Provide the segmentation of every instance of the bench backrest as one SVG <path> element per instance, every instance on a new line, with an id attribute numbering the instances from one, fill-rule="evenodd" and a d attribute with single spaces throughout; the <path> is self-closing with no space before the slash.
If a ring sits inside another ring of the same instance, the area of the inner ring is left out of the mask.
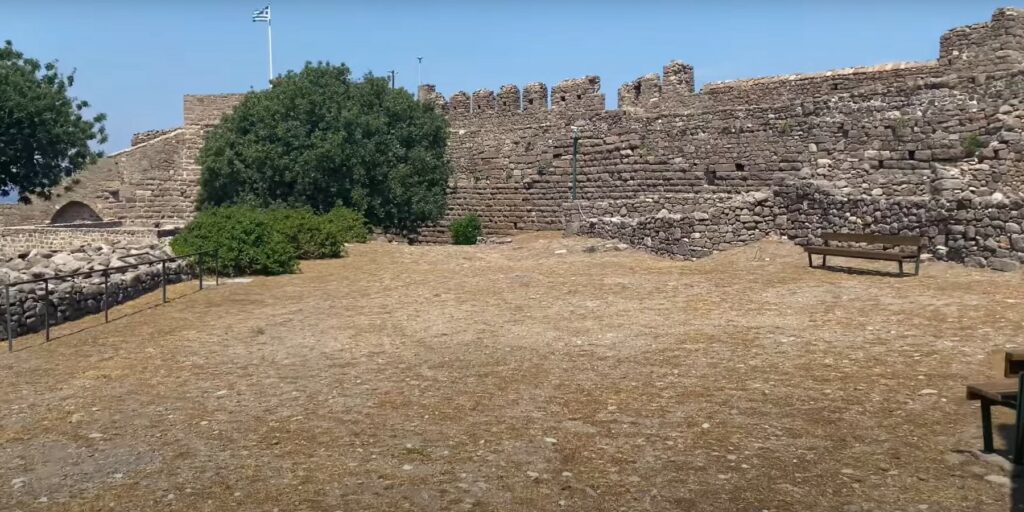
<path id="1" fill-rule="evenodd" d="M 899 246 L 911 246 L 920 247 L 926 245 L 927 241 L 927 237 L 914 236 L 892 235 L 864 234 L 846 233 L 822 233 L 821 238 L 826 241 L 841 242 L 879 244 Z"/>

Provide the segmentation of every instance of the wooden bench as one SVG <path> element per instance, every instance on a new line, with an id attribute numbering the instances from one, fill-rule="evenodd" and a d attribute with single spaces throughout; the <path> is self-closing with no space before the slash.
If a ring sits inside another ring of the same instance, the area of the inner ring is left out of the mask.
<path id="1" fill-rule="evenodd" d="M 1021 398 L 1024 394 L 1024 373 L 1020 373 L 1017 377 L 982 383 L 968 384 L 966 388 L 966 400 L 979 400 L 981 404 L 981 409 L 983 437 L 983 451 L 988 452 L 994 451 L 992 430 L 991 407 L 994 405 L 1006 407 L 1016 411 L 1012 460 L 1013 464 L 1021 464 L 1024 460 L 1024 422 L 1021 417 L 1024 412 L 1021 402 Z"/>
<path id="2" fill-rule="evenodd" d="M 919 271 L 922 248 L 927 242 L 926 237 L 912 236 L 864 234 L 839 233 L 822 233 L 821 237 L 825 242 L 826 246 L 805 246 L 804 249 L 808 256 L 808 265 L 813 268 L 812 255 L 822 255 L 822 268 L 827 267 L 827 256 L 833 256 L 864 259 L 898 261 L 900 275 L 904 275 L 903 264 L 911 261 L 915 262 L 914 275 L 918 275 Z M 837 247 L 831 246 L 829 242 L 848 243 L 860 243 L 901 247 L 913 247 L 913 251 L 892 251 L 872 249 Z"/>
<path id="3" fill-rule="evenodd" d="M 967 385 L 966 396 L 968 400 L 981 400 L 981 407 L 984 451 L 989 452 L 993 451 L 991 416 L 991 405 L 1003 406 L 1017 411 L 1013 460 L 1014 464 L 1020 464 L 1024 459 L 1024 423 L 1021 418 L 1024 414 L 1024 409 L 1021 405 L 1021 398 L 1024 394 L 1024 349 L 1005 350 L 1004 357 L 1004 379 L 1000 380 Z"/>

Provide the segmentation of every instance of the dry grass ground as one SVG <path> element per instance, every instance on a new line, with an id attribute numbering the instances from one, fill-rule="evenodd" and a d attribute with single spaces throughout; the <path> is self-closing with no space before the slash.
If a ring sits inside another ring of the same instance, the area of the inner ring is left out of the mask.
<path id="1" fill-rule="evenodd" d="M 536 233 L 503 245 L 479 247 L 413 247 L 373 243 L 358 247 L 344 260 L 305 263 L 302 274 L 228 285 L 185 296 L 192 285 L 174 287 L 172 303 L 154 308 L 158 293 L 118 309 L 108 326 L 91 318 L 55 329 L 58 339 L 44 346 L 37 335 L 19 340 L 20 351 L 0 354 L 0 509 L 5 510 L 364 511 L 421 510 L 688 510 L 733 511 L 878 510 L 1007 511 L 1013 489 L 986 476 L 1003 474 L 999 467 L 961 453 L 980 446 L 978 408 L 962 398 L 965 381 L 994 378 L 992 352 L 1024 344 L 1024 278 L 932 262 L 915 278 L 809 270 L 802 252 L 785 242 L 765 242 L 696 262 L 670 261 L 631 251 L 588 254 L 580 249 L 595 242 Z M 850 261 L 854 265 L 887 270 L 894 265 Z M 1012 417 L 1000 411 L 997 421 L 1004 426 Z"/>

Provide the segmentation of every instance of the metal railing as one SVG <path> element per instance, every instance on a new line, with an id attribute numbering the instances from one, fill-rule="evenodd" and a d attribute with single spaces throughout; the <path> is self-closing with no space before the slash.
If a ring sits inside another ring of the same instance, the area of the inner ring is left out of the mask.
<path id="1" fill-rule="evenodd" d="M 45 325 L 45 342 L 50 342 L 50 311 L 52 304 L 49 282 L 53 280 L 62 280 L 85 276 L 94 276 L 101 273 L 103 277 L 103 294 L 101 302 L 101 307 L 104 317 L 104 323 L 109 323 L 110 296 L 110 274 L 121 274 L 130 269 L 160 264 L 161 271 L 160 278 L 161 283 L 162 303 L 167 303 L 167 263 L 195 258 L 197 265 L 199 290 L 203 289 L 204 278 L 203 255 L 213 254 L 214 268 L 217 268 L 217 252 L 213 250 L 206 250 L 185 255 L 159 259 L 107 268 L 33 279 L 4 284 L 5 329 L 4 330 L 9 352 L 13 351 L 16 332 L 13 326 L 11 307 L 11 289 L 23 285 L 30 284 L 43 283 L 44 288 L 43 309 L 43 321 Z M 122 256 L 126 258 L 142 256 L 155 256 L 151 253 L 139 253 Z M 215 274 L 215 284 L 219 286 L 219 274 Z M 22 306 L 22 316 L 24 319 L 26 309 Z"/>

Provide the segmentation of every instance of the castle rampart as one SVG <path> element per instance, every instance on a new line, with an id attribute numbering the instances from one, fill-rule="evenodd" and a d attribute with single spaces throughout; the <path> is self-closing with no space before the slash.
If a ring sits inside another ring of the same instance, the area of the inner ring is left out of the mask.
<path id="1" fill-rule="evenodd" d="M 448 154 L 454 166 L 446 220 L 419 233 L 419 242 L 445 242 L 447 219 L 470 212 L 481 214 L 487 234 L 507 234 L 517 230 L 560 229 L 569 223 L 563 206 L 570 196 L 573 126 L 578 130 L 577 196 L 584 202 L 637 202 L 644 198 L 777 191 L 802 183 L 828 183 L 830 191 L 851 201 L 916 201 L 927 206 L 936 197 L 965 207 L 961 215 L 982 219 L 972 200 L 997 195 L 1007 198 L 1024 192 L 1024 149 L 1020 131 L 1024 115 L 1024 10 L 999 9 L 988 22 L 954 29 L 942 35 L 935 61 L 852 68 L 816 73 L 710 83 L 695 92 L 694 68 L 678 60 L 617 88 L 618 110 L 607 110 L 599 76 L 564 80 L 550 88 L 542 82 L 455 93 L 447 99 L 431 85 L 421 86 L 417 96 L 445 113 L 452 127 Z M 185 97 L 183 129 L 153 137 L 120 155 L 124 163 L 113 172 L 108 160 L 82 174 L 84 198 L 104 218 L 139 224 L 188 220 L 196 200 L 199 171 L 196 158 L 206 133 L 245 96 L 241 94 Z M 963 257 L 993 257 L 1010 248 L 1009 234 L 992 222 L 980 228 L 983 237 L 964 242 Z M 896 232 L 921 229 L 917 224 L 879 223 L 861 218 L 861 229 Z M 173 187 L 146 178 L 147 169 L 160 170 Z M 149 164 L 153 153 L 177 154 L 158 166 Z M 6 218 L 24 219 L 25 215 L 0 215 L 0 223 Z M 118 191 L 106 198 L 102 190 Z"/>

